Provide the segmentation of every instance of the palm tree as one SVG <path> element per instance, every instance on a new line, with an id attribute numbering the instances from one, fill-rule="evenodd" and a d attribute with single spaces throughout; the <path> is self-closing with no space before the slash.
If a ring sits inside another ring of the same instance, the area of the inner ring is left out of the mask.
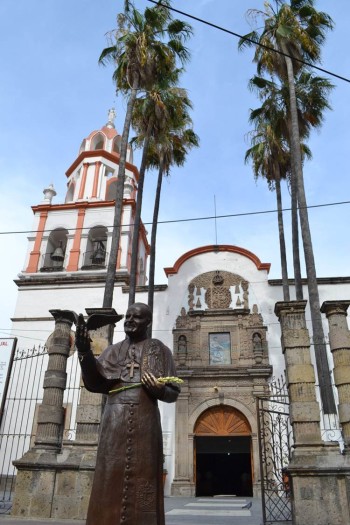
<path id="1" fill-rule="evenodd" d="M 187 116 L 183 120 L 183 125 L 177 124 L 174 129 L 170 129 L 164 133 L 162 137 L 155 146 L 150 155 L 149 161 L 151 166 L 158 167 L 158 174 L 151 234 L 151 240 L 148 291 L 148 304 L 152 311 L 154 302 L 154 285 L 156 252 L 156 243 L 158 219 L 163 176 L 170 176 L 171 166 L 183 166 L 187 155 L 190 149 L 199 146 L 199 138 L 191 127 L 184 127 L 192 122 Z M 150 337 L 152 328 L 150 326 Z"/>
<path id="2" fill-rule="evenodd" d="M 156 138 L 174 113 L 179 97 L 181 90 L 174 85 L 178 79 L 180 70 L 176 70 L 165 79 L 161 81 L 150 90 L 144 93 L 144 96 L 138 98 L 135 103 L 132 121 L 133 128 L 138 133 L 137 138 L 133 139 L 132 143 L 143 149 L 139 174 L 137 198 L 133 229 L 129 291 L 129 306 L 135 302 L 135 294 L 136 290 L 139 236 L 140 228 L 144 180 L 147 167 L 148 150 L 151 138 L 156 139 Z"/>
<path id="3" fill-rule="evenodd" d="M 250 134 L 252 146 L 247 151 L 245 157 L 245 162 L 252 161 L 254 174 L 256 179 L 260 176 L 267 180 L 268 186 L 271 191 L 276 190 L 276 196 L 281 264 L 283 296 L 285 301 L 290 301 L 290 296 L 289 289 L 285 238 L 284 233 L 283 213 L 281 187 L 281 180 L 289 180 L 291 173 L 291 163 L 289 147 L 282 135 L 278 132 L 280 125 L 285 122 L 283 112 L 271 121 L 262 121 L 256 114 L 256 110 L 252 110 L 250 116 L 250 122 L 255 123 L 256 127 Z M 303 143 L 302 147 L 304 156 L 311 158 L 311 152 L 307 146 Z"/>
<path id="4" fill-rule="evenodd" d="M 290 150 L 289 101 L 289 90 L 285 83 L 279 83 L 275 80 L 270 80 L 255 75 L 249 82 L 249 88 L 257 92 L 258 96 L 263 102 L 261 107 L 251 111 L 249 121 L 254 124 L 256 129 L 267 122 L 273 123 L 274 131 Z M 298 119 L 300 135 L 303 140 L 309 137 L 311 129 L 320 127 L 322 123 L 325 109 L 330 109 L 328 98 L 330 90 L 334 87 L 328 79 L 313 75 L 309 72 L 301 71 L 296 77 L 295 82 L 297 101 Z M 298 212 L 296 198 L 296 192 L 292 190 L 292 235 L 294 276 L 296 296 L 297 300 L 302 300 L 303 296 L 299 253 Z M 302 156 L 311 159 L 311 153 L 304 142 L 302 144 Z M 288 181 L 293 186 L 293 179 L 289 171 Z"/>
<path id="5" fill-rule="evenodd" d="M 258 127 L 251 133 L 251 138 L 252 146 L 246 151 L 245 158 L 245 162 L 251 161 L 253 166 L 254 175 L 256 180 L 260 176 L 266 179 L 270 190 L 276 190 L 278 223 L 282 279 L 283 297 L 286 302 L 290 300 L 285 239 L 284 232 L 281 189 L 281 179 L 285 179 L 289 176 L 290 166 L 290 157 L 289 152 L 280 136 L 276 135 L 276 128 L 273 122 L 258 123 Z"/>
<path id="6" fill-rule="evenodd" d="M 191 35 L 191 26 L 179 20 L 172 19 L 170 11 L 166 6 L 170 6 L 170 0 L 164 0 L 163 5 L 145 9 L 143 14 L 135 8 L 132 2 L 126 0 L 124 12 L 118 16 L 118 26 L 113 36 L 114 44 L 102 51 L 99 61 L 102 65 L 111 62 L 116 66 L 113 76 L 117 92 L 127 97 L 127 107 L 121 142 L 117 185 L 116 192 L 112 239 L 108 263 L 103 306 L 112 307 L 118 249 L 120 240 L 126 157 L 133 109 L 138 92 L 142 89 L 149 89 L 158 78 L 166 78 L 169 72 L 173 71 L 176 60 L 186 61 L 189 55 L 187 50 L 183 44 L 185 39 Z"/>
<path id="7" fill-rule="evenodd" d="M 155 86 L 153 90 L 145 94 L 144 98 L 139 98 L 135 105 L 133 119 L 133 126 L 138 134 L 131 142 L 143 148 L 142 160 L 141 164 L 138 189 L 137 208 L 135 213 L 131 267 L 129 298 L 129 304 L 133 304 L 135 297 L 136 277 L 138 254 L 138 244 L 142 198 L 142 189 L 145 172 L 147 168 L 154 166 L 154 160 L 159 149 L 160 145 L 164 143 L 164 138 L 169 132 L 169 130 L 183 131 L 183 127 L 190 122 L 188 111 L 192 106 L 187 94 L 186 90 L 175 86 L 169 86 L 162 82 L 159 86 Z M 177 80 L 178 72 L 174 72 L 173 82 Z"/>
<path id="8" fill-rule="evenodd" d="M 331 382 L 323 330 L 314 257 L 312 245 L 303 177 L 300 135 L 295 86 L 295 77 L 301 69 L 306 68 L 300 60 L 316 63 L 320 58 L 321 46 L 325 39 L 326 31 L 333 26 L 331 18 L 325 13 L 317 11 L 313 6 L 313 0 L 290 0 L 290 4 L 277 0 L 275 10 L 270 2 L 265 2 L 265 11 L 251 10 L 253 16 L 261 15 L 265 23 L 260 33 L 254 31 L 245 36 L 266 47 L 257 44 L 254 59 L 257 64 L 257 69 L 259 74 L 265 71 L 269 73 L 278 75 L 281 80 L 287 83 L 289 91 L 290 113 L 290 138 L 292 169 L 292 181 L 296 188 L 298 205 L 306 268 L 315 354 L 324 413 L 335 413 L 335 402 Z M 241 39 L 240 46 L 252 45 L 252 42 Z M 277 53 L 273 49 L 284 54 Z"/>

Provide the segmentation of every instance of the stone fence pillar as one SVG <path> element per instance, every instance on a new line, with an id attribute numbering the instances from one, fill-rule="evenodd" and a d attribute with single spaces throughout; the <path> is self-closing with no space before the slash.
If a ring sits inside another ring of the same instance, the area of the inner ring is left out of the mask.
<path id="1" fill-rule="evenodd" d="M 287 381 L 290 401 L 290 412 L 295 442 L 291 460 L 288 466 L 291 483 L 292 493 L 291 497 L 293 517 L 293 525 L 350 525 L 350 455 L 341 455 L 338 443 L 326 443 L 321 441 L 320 428 L 320 409 L 316 400 L 315 391 L 315 378 L 310 356 L 310 342 L 305 320 L 305 311 L 306 301 L 277 302 L 275 309 L 276 314 L 279 318 L 281 324 L 282 338 L 282 349 L 285 357 Z"/>
<path id="2" fill-rule="evenodd" d="M 64 423 L 64 414 L 63 399 L 66 386 L 67 377 L 66 368 L 71 345 L 70 334 L 72 323 L 71 316 L 67 315 L 66 311 L 56 310 L 49 310 L 55 320 L 55 329 L 53 334 L 52 341 L 48 349 L 49 359 L 47 369 L 45 373 L 43 386 L 44 392 L 42 403 L 39 408 L 38 415 L 38 424 L 35 442 L 35 446 L 47 449 L 60 449 L 62 442 Z"/>
<path id="3" fill-rule="evenodd" d="M 293 301 L 289 302 L 278 302 L 275 306 L 275 312 L 280 321 L 282 334 L 282 349 L 285 359 L 287 384 L 290 402 L 290 415 L 294 438 L 294 447 L 309 445 L 321 446 L 320 418 L 320 408 L 316 398 L 315 385 L 315 374 L 310 355 L 310 340 L 305 319 L 305 313 L 306 301 Z"/>
<path id="4" fill-rule="evenodd" d="M 334 379 L 338 392 L 339 404 L 338 408 L 339 412 L 339 418 L 342 429 L 345 446 L 345 452 L 349 454 L 350 438 L 350 333 L 347 323 L 347 311 L 350 304 L 350 301 L 325 301 L 322 305 L 321 312 L 326 314 L 329 326 L 329 341 L 334 363 Z"/>

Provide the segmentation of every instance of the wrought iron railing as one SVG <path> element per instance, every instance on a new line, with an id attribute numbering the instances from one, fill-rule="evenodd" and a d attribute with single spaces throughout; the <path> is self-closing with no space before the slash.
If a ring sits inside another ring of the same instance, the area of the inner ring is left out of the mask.
<path id="1" fill-rule="evenodd" d="M 269 391 L 265 395 L 257 397 L 257 408 L 259 443 L 263 517 L 265 525 L 288 523 L 292 522 L 291 495 L 288 477 L 286 469 L 290 461 L 293 440 L 289 414 L 289 398 L 284 378 L 270 382 Z"/>
<path id="2" fill-rule="evenodd" d="M 45 346 L 38 346 L 28 350 L 18 349 L 15 354 L 4 410 L 0 432 L 0 513 L 7 513 L 11 508 L 16 474 L 16 470 L 12 463 L 16 459 L 20 458 L 34 445 L 37 425 L 38 409 L 43 399 L 43 381 L 48 361 L 48 354 Z M 64 396 L 65 420 L 63 440 L 75 440 L 76 414 L 80 393 L 80 370 L 76 352 L 67 360 L 67 384 Z"/>
<path id="3" fill-rule="evenodd" d="M 332 414 L 325 414 L 322 408 L 319 385 L 316 385 L 316 396 L 320 406 L 320 419 L 321 437 L 323 441 L 327 442 L 331 442 L 338 443 L 340 452 L 343 452 L 344 448 L 344 442 L 342 430 L 339 420 L 339 416 L 338 413 Z M 338 407 L 338 395 L 336 387 L 333 382 L 332 387 L 335 395 L 336 403 L 336 407 Z"/>

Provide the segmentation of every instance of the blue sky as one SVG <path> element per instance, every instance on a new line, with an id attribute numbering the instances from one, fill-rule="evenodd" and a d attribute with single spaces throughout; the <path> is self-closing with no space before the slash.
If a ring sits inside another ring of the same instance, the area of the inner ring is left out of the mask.
<path id="1" fill-rule="evenodd" d="M 2 75 L 0 86 L 0 187 L 2 199 L 0 231 L 30 230 L 32 226 L 31 206 L 42 202 L 42 189 L 52 182 L 58 194 L 54 202 L 63 202 L 65 197 L 65 172 L 77 155 L 82 139 L 106 123 L 108 109 L 114 105 L 117 112 L 116 127 L 121 133 L 126 102 L 115 96 L 111 67 L 104 68 L 97 65 L 99 53 L 107 44 L 106 33 L 115 27 L 115 19 L 123 4 L 122 0 L 59 0 L 3 0 L 0 4 L 0 67 Z M 244 165 L 244 154 L 249 145 L 247 138 L 249 109 L 258 106 L 259 102 L 246 86 L 255 71 L 251 51 L 237 52 L 237 38 L 193 21 L 194 36 L 189 43 L 192 59 L 182 80 L 194 105 L 193 118 L 195 130 L 201 139 L 200 148 L 190 154 L 184 168 L 174 170 L 164 186 L 160 215 L 160 221 L 213 216 L 215 195 L 217 215 L 224 215 L 275 209 L 275 196 L 263 181 L 255 183 L 250 166 Z M 159 226 L 157 283 L 167 282 L 162 267 L 172 266 L 177 258 L 190 249 L 217 242 L 221 244 L 234 244 L 252 251 L 264 262 L 272 262 L 270 277 L 280 278 L 277 223 L 275 213 L 218 219 L 216 233 L 214 220 L 176 223 Z M 321 132 L 313 132 L 309 145 L 314 158 L 304 169 L 308 204 L 313 205 L 350 200 L 348 165 L 350 107 L 349 102 L 350 84 L 333 78 L 336 87 L 331 96 L 333 111 L 327 112 Z M 309 211 L 318 276 L 349 276 L 349 204 L 312 209 Z M 26 234 L 1 235 L 1 278 L 0 337 L 6 335 L 14 309 L 17 288 L 12 281 L 22 269 L 27 246 Z M 241 34 L 251 31 L 245 14 L 248 8 L 262 8 L 263 0 L 197 0 L 193 2 L 173 0 L 173 6 Z M 334 18 L 335 30 L 329 34 L 323 50 L 323 67 L 350 78 L 350 58 L 346 49 L 350 24 L 350 5 L 348 0 L 327 1 L 319 0 L 315 6 Z M 151 220 L 156 174 L 150 173 L 146 181 L 143 218 L 146 223 Z M 289 212 L 285 216 L 288 247 L 290 243 Z M 134 0 L 139 10 L 150 4 L 145 0 Z M 284 205 L 289 208 L 289 194 L 284 190 Z"/>

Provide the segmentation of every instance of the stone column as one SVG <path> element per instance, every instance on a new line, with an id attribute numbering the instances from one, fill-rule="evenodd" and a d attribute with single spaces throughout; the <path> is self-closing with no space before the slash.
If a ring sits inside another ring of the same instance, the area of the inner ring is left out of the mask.
<path id="1" fill-rule="evenodd" d="M 71 345 L 70 334 L 72 323 L 71 316 L 67 315 L 64 310 L 49 310 L 55 320 L 55 329 L 53 335 L 52 341 L 48 349 L 49 359 L 47 369 L 45 373 L 43 387 L 44 391 L 43 400 L 38 412 L 38 424 L 35 442 L 35 447 L 54 449 L 60 450 L 62 442 L 64 423 L 64 416 L 63 399 L 67 378 L 66 367 Z"/>
<path id="2" fill-rule="evenodd" d="M 305 301 L 292 301 L 276 303 L 275 311 L 280 320 L 282 333 L 282 347 L 286 363 L 287 380 L 290 402 L 290 411 L 295 441 L 293 453 L 288 469 L 291 480 L 292 495 L 291 499 L 293 516 L 293 525 L 350 525 L 350 455 L 342 455 L 337 443 L 330 443 L 322 442 L 320 438 L 319 409 L 315 396 L 314 381 L 314 373 L 310 358 L 308 333 L 305 321 Z"/>
<path id="3" fill-rule="evenodd" d="M 293 430 L 295 447 L 310 445 L 321 445 L 320 418 L 320 408 L 316 399 L 315 384 L 315 375 L 310 354 L 310 340 L 305 319 L 305 313 L 306 301 L 292 301 L 290 302 L 278 302 L 275 306 L 275 312 L 280 321 L 282 334 L 282 349 L 285 359 L 287 384 L 290 401 L 290 417 Z"/>
<path id="4" fill-rule="evenodd" d="M 181 392 L 176 403 L 175 456 L 175 474 L 171 489 L 171 495 L 188 497 L 194 495 L 193 470 L 193 433 L 188 434 L 189 424 L 189 420 L 188 416 L 189 412 L 189 390 L 188 381 L 185 381 L 181 388 Z M 178 371 L 183 379 L 185 375 Z"/>
<path id="5" fill-rule="evenodd" d="M 347 323 L 347 311 L 350 304 L 350 301 L 325 301 L 322 305 L 321 312 L 326 314 L 329 325 L 329 341 L 334 363 L 334 378 L 335 384 L 338 390 L 339 403 L 338 407 L 339 413 L 339 418 L 342 429 L 346 453 L 350 453 L 349 447 L 350 445 L 350 333 Z"/>

